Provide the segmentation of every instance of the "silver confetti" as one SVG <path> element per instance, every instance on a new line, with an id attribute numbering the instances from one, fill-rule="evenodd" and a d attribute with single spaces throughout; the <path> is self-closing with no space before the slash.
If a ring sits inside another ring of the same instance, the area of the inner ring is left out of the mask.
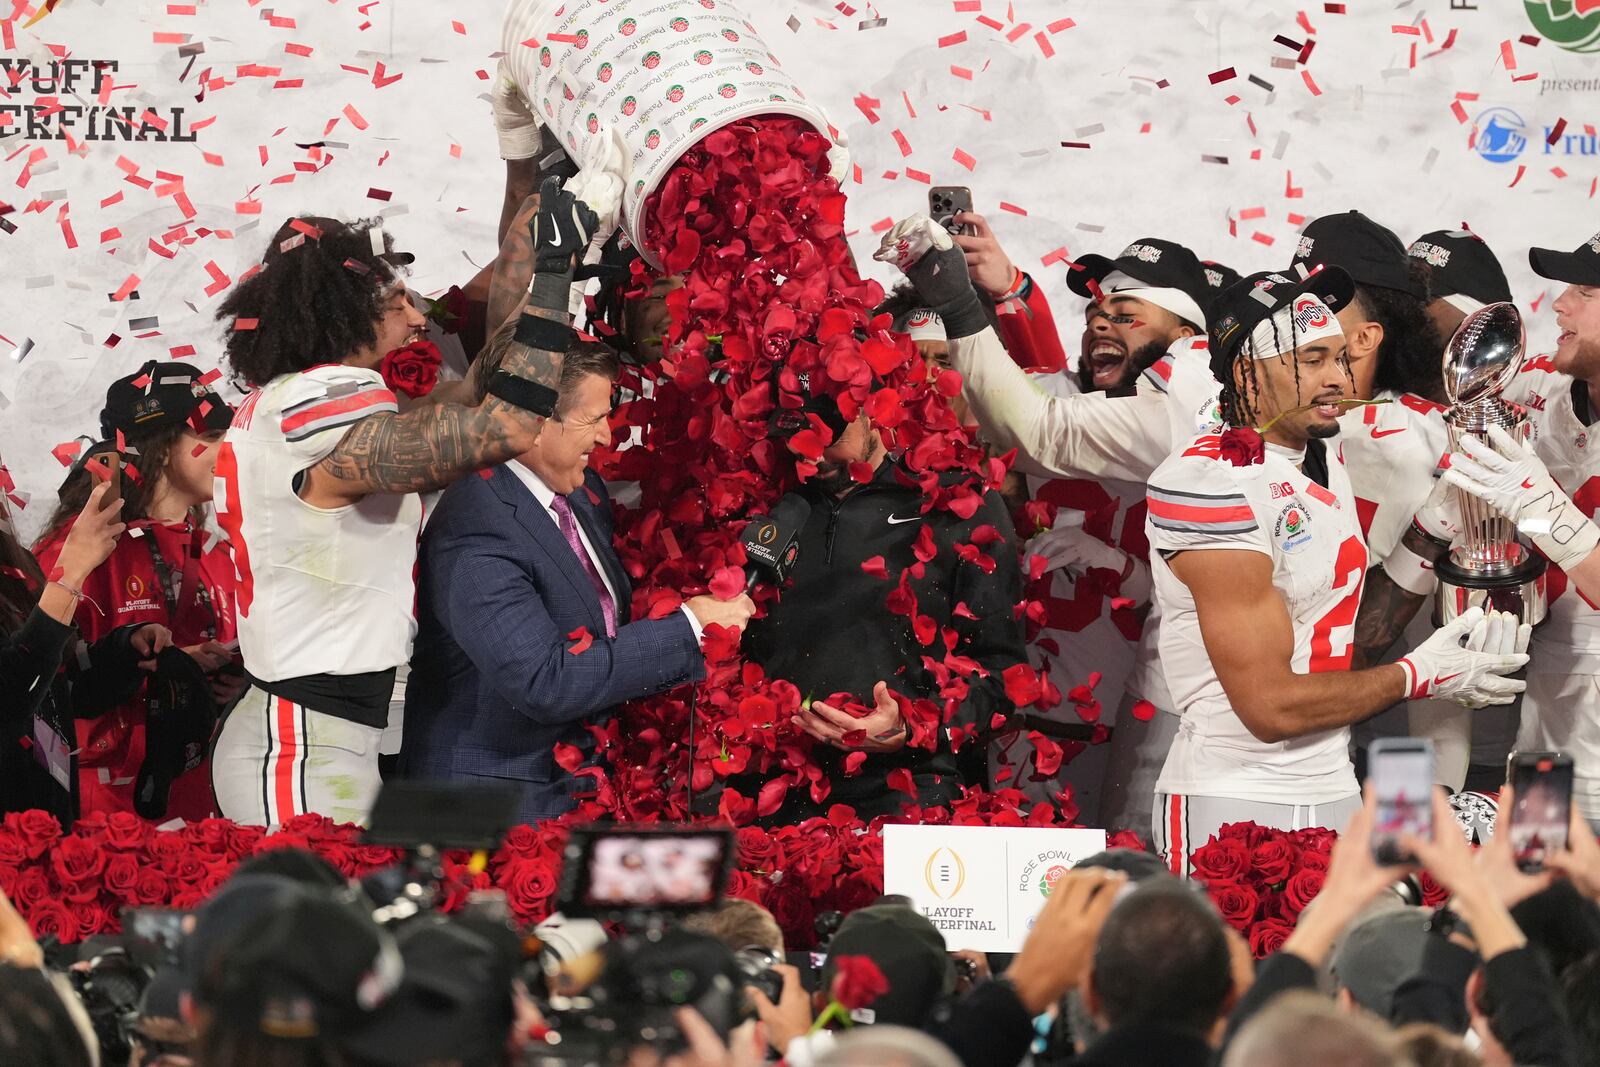
<path id="1" fill-rule="evenodd" d="M 35 348 L 34 341 L 30 338 L 25 337 L 13 350 L 10 354 L 10 358 L 14 363 L 19 363 Z"/>

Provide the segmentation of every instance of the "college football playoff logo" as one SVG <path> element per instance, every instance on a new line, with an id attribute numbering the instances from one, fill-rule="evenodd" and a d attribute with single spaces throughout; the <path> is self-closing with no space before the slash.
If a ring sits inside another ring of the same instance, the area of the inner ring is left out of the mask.
<path id="1" fill-rule="evenodd" d="M 964 862 L 958 853 L 946 846 L 942 846 L 930 854 L 924 868 L 925 884 L 938 899 L 949 900 L 955 897 L 964 885 L 966 874 Z"/>

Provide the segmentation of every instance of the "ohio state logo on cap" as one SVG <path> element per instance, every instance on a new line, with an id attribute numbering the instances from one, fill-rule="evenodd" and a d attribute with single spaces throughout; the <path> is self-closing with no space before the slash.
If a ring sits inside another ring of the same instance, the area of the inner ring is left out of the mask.
<path id="1" fill-rule="evenodd" d="M 1294 326 L 1301 331 L 1326 328 L 1331 322 L 1326 306 L 1314 296 L 1302 295 L 1294 302 Z"/>
<path id="2" fill-rule="evenodd" d="M 910 313 L 906 321 L 906 328 L 908 329 L 930 325 L 934 322 L 935 316 L 931 310 L 924 308 L 919 308 Z"/>

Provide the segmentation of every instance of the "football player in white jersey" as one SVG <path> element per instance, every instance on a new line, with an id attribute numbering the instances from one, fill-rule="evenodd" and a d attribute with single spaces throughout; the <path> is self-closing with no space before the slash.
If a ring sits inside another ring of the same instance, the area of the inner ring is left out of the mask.
<path id="1" fill-rule="evenodd" d="M 515 346 L 481 404 L 436 403 L 401 413 L 378 368 L 387 353 L 413 340 L 426 321 L 411 303 L 398 266 L 409 261 L 373 223 L 316 218 L 290 219 L 274 237 L 261 266 L 238 284 L 217 313 L 231 324 L 226 351 L 233 374 L 255 390 L 240 404 L 216 463 L 218 520 L 232 541 L 238 579 L 239 643 L 249 686 L 223 716 L 212 762 L 213 783 L 223 815 L 244 824 L 271 825 L 310 811 L 344 821 L 363 822 L 379 786 L 378 748 L 398 667 L 408 660 L 415 631 L 413 578 L 423 509 L 418 494 L 527 451 L 553 407 L 562 358 L 572 335 L 567 313 L 573 254 L 583 248 L 597 224 L 592 211 L 550 181 L 541 192 L 543 208 L 536 218 L 537 272 Z"/>
<path id="2" fill-rule="evenodd" d="M 1591 825 L 1600 825 L 1600 609 L 1600 531 L 1591 520 L 1600 502 L 1600 326 L 1600 237 L 1599 233 L 1572 252 L 1531 248 L 1530 263 L 1537 275 L 1566 284 L 1553 306 L 1560 331 L 1554 355 L 1527 360 L 1507 396 L 1523 404 L 1533 424 L 1533 448 L 1528 448 L 1501 432 L 1493 434 L 1494 449 L 1464 444 L 1464 454 L 1453 455 L 1445 478 L 1509 515 L 1549 560 L 1549 616 L 1536 631 L 1517 746 L 1519 750 L 1561 750 L 1575 759 L 1575 805 Z"/>
<path id="3" fill-rule="evenodd" d="M 1157 784 L 1156 845 L 1176 873 L 1187 874 L 1190 854 L 1228 823 L 1248 821 L 1283 829 L 1342 826 L 1362 803 L 1348 752 L 1349 726 L 1401 700 L 1436 695 L 1475 705 L 1510 702 L 1524 684 L 1501 676 L 1525 665 L 1527 632 L 1507 616 L 1471 613 L 1443 627 L 1399 663 L 1351 671 L 1368 556 L 1341 447 L 1326 447 L 1353 387 L 1336 310 L 1351 301 L 1355 287 L 1343 270 L 1327 267 L 1303 281 L 1272 273 L 1252 275 L 1219 296 L 1212 309 L 1209 364 L 1219 382 L 1225 429 L 1196 436 L 1157 469 L 1150 479 L 1147 524 L 1157 601 L 1162 611 L 1160 643 L 1163 668 L 1183 718 Z"/>

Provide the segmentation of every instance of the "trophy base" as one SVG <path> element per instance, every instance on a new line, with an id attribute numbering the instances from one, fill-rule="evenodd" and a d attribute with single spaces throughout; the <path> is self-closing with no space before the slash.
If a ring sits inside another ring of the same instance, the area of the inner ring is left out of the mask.
<path id="1" fill-rule="evenodd" d="M 1435 622 L 1441 625 L 1453 620 L 1474 607 L 1510 612 L 1527 624 L 1536 624 L 1544 619 L 1548 608 L 1546 581 L 1547 561 L 1529 552 L 1515 565 L 1496 575 L 1461 567 L 1450 554 L 1438 561 L 1435 569 L 1440 582 L 1436 601 Z"/>

